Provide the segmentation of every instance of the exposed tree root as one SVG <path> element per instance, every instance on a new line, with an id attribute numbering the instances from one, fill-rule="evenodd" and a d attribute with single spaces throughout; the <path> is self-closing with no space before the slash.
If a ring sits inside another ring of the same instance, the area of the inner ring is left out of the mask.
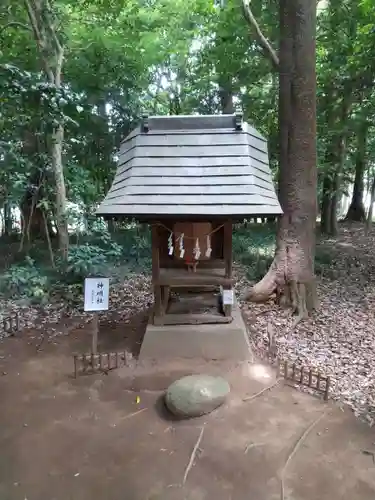
<path id="1" fill-rule="evenodd" d="M 272 278 L 266 275 L 263 279 L 246 292 L 243 297 L 243 300 L 259 303 L 266 302 L 275 296 L 278 304 L 283 307 L 292 307 L 294 313 L 301 317 L 298 321 L 306 318 L 310 312 L 317 308 L 317 300 L 315 280 L 313 278 L 308 282 L 298 282 L 293 280 L 289 280 L 282 283 L 276 281 L 276 277 Z"/>
<path id="2" fill-rule="evenodd" d="M 276 294 L 278 289 L 278 285 L 276 277 L 276 273 L 272 265 L 264 277 L 250 289 L 246 290 L 242 298 L 242 299 L 246 301 L 257 302 L 267 302 L 272 296 Z"/>
<path id="3" fill-rule="evenodd" d="M 295 326 L 303 319 L 307 318 L 309 313 L 317 308 L 317 297 L 315 280 L 313 276 L 302 279 L 290 278 L 286 259 L 282 259 L 276 255 L 272 264 L 265 276 L 251 288 L 245 292 L 242 298 L 245 301 L 258 302 L 256 303 L 266 302 L 275 296 L 278 304 L 282 307 L 291 307 L 294 314 L 298 315 L 298 320 Z"/>

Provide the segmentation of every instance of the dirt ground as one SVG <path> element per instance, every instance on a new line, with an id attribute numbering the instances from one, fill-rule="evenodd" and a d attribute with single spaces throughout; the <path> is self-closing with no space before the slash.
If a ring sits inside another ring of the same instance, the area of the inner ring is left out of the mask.
<path id="1" fill-rule="evenodd" d="M 232 365 L 177 361 L 172 364 L 122 368 L 109 373 L 73 378 L 72 351 L 85 351 L 89 343 L 89 331 L 77 328 L 66 335 L 45 343 L 37 350 L 40 339 L 26 333 L 19 338 L 7 338 L 0 343 L 0 500 L 157 500 L 247 500 L 251 498 L 258 500 L 330 500 L 335 499 L 366 500 L 375 499 L 375 464 L 372 456 L 362 451 L 375 449 L 374 431 L 356 419 L 351 412 L 280 384 L 249 401 L 242 400 L 273 384 L 275 375 L 268 367 L 246 364 Z M 180 375 L 196 372 L 221 373 L 231 383 L 232 391 L 227 404 L 208 416 L 188 421 L 176 421 L 167 414 L 162 401 L 163 390 Z M 108 323 L 102 327 L 100 348 L 104 350 L 128 347 L 136 354 L 140 341 L 134 332 L 145 322 L 145 315 L 135 318 L 135 324 Z M 183 477 L 203 426 L 204 430 L 193 465 L 183 485 Z M 319 422 L 303 437 L 309 426 L 321 416 Z"/>

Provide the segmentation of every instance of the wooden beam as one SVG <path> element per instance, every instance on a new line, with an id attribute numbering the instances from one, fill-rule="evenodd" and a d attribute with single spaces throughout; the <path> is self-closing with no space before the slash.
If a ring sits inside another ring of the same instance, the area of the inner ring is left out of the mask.
<path id="1" fill-rule="evenodd" d="M 190 287 L 209 286 L 213 285 L 220 286 L 220 285 L 229 287 L 233 285 L 233 279 L 222 276 L 218 276 L 196 272 L 189 273 L 186 271 L 179 273 L 161 273 L 158 279 L 157 278 L 153 285 L 157 285 L 173 287 Z"/>
<path id="2" fill-rule="evenodd" d="M 232 318 L 213 314 L 168 314 L 162 317 L 154 316 L 154 325 L 160 326 L 167 325 L 181 325 L 185 324 L 188 325 L 211 324 L 227 324 L 232 322 Z"/>
<path id="3" fill-rule="evenodd" d="M 176 259 L 164 258 L 161 255 L 160 262 L 160 268 L 171 268 L 187 270 L 186 262 L 182 259 Z M 201 260 L 199 263 L 198 269 L 220 269 L 225 268 L 225 264 L 223 259 L 212 259 L 207 260 Z"/>

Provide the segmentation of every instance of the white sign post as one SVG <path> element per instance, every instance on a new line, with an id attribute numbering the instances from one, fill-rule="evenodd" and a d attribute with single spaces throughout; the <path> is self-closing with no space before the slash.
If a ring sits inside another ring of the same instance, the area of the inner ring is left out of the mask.
<path id="1" fill-rule="evenodd" d="M 223 305 L 233 305 L 234 303 L 234 294 L 232 289 L 226 290 L 225 288 L 222 292 L 222 295 Z"/>
<path id="2" fill-rule="evenodd" d="M 86 278 L 84 288 L 84 310 L 87 312 L 93 312 L 95 313 L 109 309 L 109 278 Z M 99 325 L 98 314 L 94 314 L 94 320 L 92 340 L 92 354 L 97 354 L 98 335 Z"/>

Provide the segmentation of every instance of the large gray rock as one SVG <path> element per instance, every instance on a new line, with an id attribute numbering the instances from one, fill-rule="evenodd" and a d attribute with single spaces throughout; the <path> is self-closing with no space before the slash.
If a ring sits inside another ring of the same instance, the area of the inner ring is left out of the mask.
<path id="1" fill-rule="evenodd" d="M 179 417 L 195 417 L 203 415 L 212 411 L 216 408 L 223 404 L 230 391 L 230 387 L 227 381 L 221 377 L 217 377 L 208 375 L 192 375 L 181 378 L 170 385 L 166 392 L 165 401 L 167 408 L 175 415 Z"/>

